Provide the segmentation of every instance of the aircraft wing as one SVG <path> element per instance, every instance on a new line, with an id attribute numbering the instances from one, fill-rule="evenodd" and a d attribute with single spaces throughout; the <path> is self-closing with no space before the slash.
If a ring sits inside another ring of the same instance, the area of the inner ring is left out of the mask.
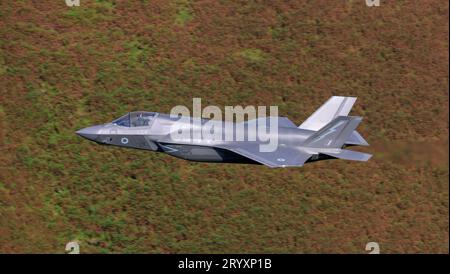
<path id="1" fill-rule="evenodd" d="M 280 146 L 273 152 L 260 152 L 259 143 L 255 142 L 241 142 L 238 144 L 222 145 L 218 147 L 228 150 L 272 168 L 279 167 L 294 167 L 303 166 L 306 161 L 310 158 L 312 154 L 296 149 L 292 147 Z"/>

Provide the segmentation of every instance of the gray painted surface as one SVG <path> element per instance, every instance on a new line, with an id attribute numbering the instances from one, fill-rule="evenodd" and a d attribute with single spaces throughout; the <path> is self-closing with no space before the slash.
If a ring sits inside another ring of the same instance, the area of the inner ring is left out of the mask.
<path id="1" fill-rule="evenodd" d="M 270 126 L 270 118 L 260 118 L 239 124 L 219 121 L 209 121 L 215 125 L 215 129 L 222 128 L 222 137 L 225 136 L 225 127 L 233 128 L 234 138 L 239 131 L 243 131 L 244 141 L 227 141 L 223 138 L 216 140 L 212 138 L 202 138 L 198 139 L 186 138 L 174 138 L 171 133 L 181 125 L 193 133 L 201 131 L 201 127 L 194 123 L 192 117 L 186 117 L 180 122 L 179 117 L 171 117 L 170 115 L 151 112 L 131 112 L 113 122 L 81 129 L 75 133 L 85 138 L 101 144 L 140 149 L 165 153 L 178 158 L 194 161 L 209 162 L 242 163 L 262 164 L 271 167 L 278 167 L 301 166 L 308 162 L 338 158 L 350 160 L 367 161 L 372 155 L 343 149 L 346 146 L 362 145 L 367 146 L 368 144 L 360 134 L 355 130 L 363 118 L 347 116 L 357 98 L 333 96 L 302 124 L 298 127 L 286 117 L 276 117 L 278 122 L 276 134 L 272 132 L 258 132 L 259 127 L 263 124 Z M 275 138 L 278 144 L 277 148 L 271 152 L 260 152 L 260 146 L 268 137 Z M 257 138 L 253 141 L 247 140 L 252 133 Z M 204 124 L 210 120 L 201 119 L 201 124 Z M 176 122 L 178 127 L 173 127 Z M 257 123 L 254 127 L 252 123 Z"/>

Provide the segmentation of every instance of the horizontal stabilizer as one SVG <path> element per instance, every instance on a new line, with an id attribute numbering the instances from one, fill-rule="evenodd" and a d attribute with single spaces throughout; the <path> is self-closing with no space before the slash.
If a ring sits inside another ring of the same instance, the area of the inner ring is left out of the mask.
<path id="1" fill-rule="evenodd" d="M 348 160 L 361 161 L 367 161 L 373 156 L 370 154 L 355 151 L 347 150 L 341 150 L 338 152 L 322 152 L 320 153 L 325 154 L 336 158 Z"/>

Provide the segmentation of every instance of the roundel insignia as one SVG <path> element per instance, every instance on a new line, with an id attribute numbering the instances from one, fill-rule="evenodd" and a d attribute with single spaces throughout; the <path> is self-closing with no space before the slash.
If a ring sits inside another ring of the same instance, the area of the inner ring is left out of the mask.
<path id="1" fill-rule="evenodd" d="M 121 143 L 123 144 L 127 144 L 129 142 L 128 138 L 124 137 L 122 138 L 121 139 Z"/>

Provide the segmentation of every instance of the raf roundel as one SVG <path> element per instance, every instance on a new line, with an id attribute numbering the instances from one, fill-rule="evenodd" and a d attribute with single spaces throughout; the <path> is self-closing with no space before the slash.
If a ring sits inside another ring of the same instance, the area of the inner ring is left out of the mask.
<path id="1" fill-rule="evenodd" d="M 121 139 L 121 143 L 124 144 L 128 144 L 129 141 L 128 138 L 124 137 L 122 138 Z"/>

